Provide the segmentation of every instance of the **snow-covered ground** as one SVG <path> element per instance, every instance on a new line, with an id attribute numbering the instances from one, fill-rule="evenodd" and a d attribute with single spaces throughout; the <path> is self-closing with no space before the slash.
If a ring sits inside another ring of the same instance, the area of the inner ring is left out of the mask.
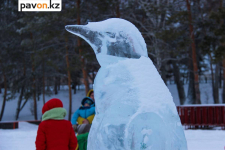
<path id="1" fill-rule="evenodd" d="M 188 150 L 225 150 L 225 131 L 223 130 L 185 130 L 185 134 L 187 142 L 188 148 Z"/>
<path id="2" fill-rule="evenodd" d="M 35 150 L 35 140 L 38 126 L 24 122 L 19 122 L 19 129 L 12 130 L 0 129 L 0 150 Z M 225 131 L 221 130 L 185 130 L 185 135 L 187 140 L 188 148 L 190 150 L 225 150 Z M 15 121 L 15 116 L 18 97 L 13 100 L 7 101 L 6 104 L 5 110 L 2 121 Z M 213 104 L 211 84 L 202 83 L 200 86 L 201 95 L 202 103 L 207 104 Z M 69 99 L 68 90 L 66 86 L 61 88 L 58 95 L 45 96 L 46 101 L 50 99 L 55 97 L 61 99 L 64 105 L 64 108 L 69 109 Z M 20 114 L 19 120 L 34 120 L 34 116 L 31 114 L 32 102 L 30 99 L 23 109 Z M 73 94 L 72 99 L 73 99 L 72 112 L 75 112 L 80 105 L 82 98 L 85 97 L 85 90 L 78 90 L 77 94 Z M 175 83 L 171 85 L 167 85 L 174 99 L 174 103 L 179 106 L 179 99 Z M 40 100 L 37 103 L 38 109 L 38 118 L 41 118 L 41 110 L 43 105 L 42 96 L 40 96 Z M 3 94 L 0 94 L 0 108 L 2 105 L 2 100 Z M 188 84 L 184 86 L 187 95 Z M 220 101 L 221 99 L 221 90 L 220 88 Z M 66 115 L 66 120 L 68 117 Z"/>
<path id="3" fill-rule="evenodd" d="M 35 142 L 37 130 L 38 126 L 25 122 L 20 122 L 19 125 L 19 129 L 10 130 L 8 129 L 0 129 L 0 150 L 35 150 Z M 185 130 L 185 135 L 187 140 L 188 150 L 224 150 L 225 142 L 225 131 L 221 130 Z"/>

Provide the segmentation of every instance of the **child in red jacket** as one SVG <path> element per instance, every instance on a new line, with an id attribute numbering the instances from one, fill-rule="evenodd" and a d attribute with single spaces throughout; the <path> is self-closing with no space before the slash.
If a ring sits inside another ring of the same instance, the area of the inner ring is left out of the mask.
<path id="1" fill-rule="evenodd" d="M 63 107 L 63 103 L 58 99 L 54 98 L 45 103 L 42 109 L 42 121 L 39 126 L 37 133 L 36 142 L 35 141 L 36 146 L 36 150 L 76 150 L 78 146 L 76 137 L 70 121 L 64 120 L 65 114 L 66 116 L 66 111 Z"/>

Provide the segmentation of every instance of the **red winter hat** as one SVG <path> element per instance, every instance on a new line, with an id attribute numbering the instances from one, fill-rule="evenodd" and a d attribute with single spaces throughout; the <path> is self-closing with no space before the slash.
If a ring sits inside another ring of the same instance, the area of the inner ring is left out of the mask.
<path id="1" fill-rule="evenodd" d="M 45 103 L 42 109 L 42 114 L 43 114 L 47 111 L 54 108 L 63 107 L 63 104 L 61 100 L 56 98 L 53 98 L 51 99 L 47 102 Z"/>

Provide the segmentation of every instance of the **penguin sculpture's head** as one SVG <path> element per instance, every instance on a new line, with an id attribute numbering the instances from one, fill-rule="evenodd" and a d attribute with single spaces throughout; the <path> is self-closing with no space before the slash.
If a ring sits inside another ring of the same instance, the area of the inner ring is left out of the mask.
<path id="1" fill-rule="evenodd" d="M 137 28 L 131 23 L 123 19 L 116 18 L 113 18 L 98 22 L 91 22 L 86 25 L 68 25 L 64 28 L 68 31 L 82 38 L 87 42 L 88 42 L 93 49 L 99 62 L 101 66 L 108 63 L 112 63 L 121 59 L 128 58 L 139 58 L 143 56 L 147 57 L 147 50 L 145 42 L 141 34 Z"/>

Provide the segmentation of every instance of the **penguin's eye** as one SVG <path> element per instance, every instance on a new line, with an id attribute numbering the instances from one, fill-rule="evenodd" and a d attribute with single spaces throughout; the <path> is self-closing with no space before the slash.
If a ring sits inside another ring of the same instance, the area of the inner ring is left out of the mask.
<path id="1" fill-rule="evenodd" d="M 106 37 L 101 33 L 98 34 L 103 38 Z"/>
<path id="2" fill-rule="evenodd" d="M 107 32 L 105 33 L 111 38 L 115 38 L 115 33 Z"/>
<path id="3" fill-rule="evenodd" d="M 120 37 L 126 38 L 126 34 L 122 31 L 119 32 Z"/>

